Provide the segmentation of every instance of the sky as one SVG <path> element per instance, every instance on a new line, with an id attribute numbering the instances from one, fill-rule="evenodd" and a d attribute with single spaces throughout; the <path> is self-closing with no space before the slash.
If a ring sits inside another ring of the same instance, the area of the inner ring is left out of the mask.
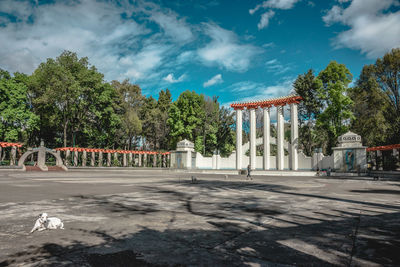
<path id="1" fill-rule="evenodd" d="M 50 1 L 0 0 L 0 68 L 13 72 L 32 73 L 39 64 L 49 58 L 56 58 L 65 50 L 76 52 L 79 57 L 88 57 L 90 63 L 105 75 L 105 81 L 128 79 L 142 88 L 143 94 L 157 98 L 160 90 L 169 88 L 175 101 L 183 91 L 193 90 L 211 97 L 218 96 L 221 104 L 226 105 L 239 101 L 257 100 L 288 95 L 297 76 L 312 68 L 317 74 L 333 60 L 346 65 L 356 81 L 363 66 L 374 62 L 393 48 L 400 47 L 400 0 L 269 0 L 265 1 L 243 0 L 162 0 L 156 1 L 76 0 Z"/>

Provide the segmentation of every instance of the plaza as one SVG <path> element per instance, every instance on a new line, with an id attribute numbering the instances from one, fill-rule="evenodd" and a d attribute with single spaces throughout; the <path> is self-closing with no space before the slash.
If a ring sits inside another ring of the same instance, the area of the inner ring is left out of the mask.
<path id="1" fill-rule="evenodd" d="M 0 175 L 0 266 L 292 266 L 296 265 L 317 266 L 398 266 L 400 259 L 400 180 L 375 181 L 370 178 L 357 177 L 344 179 L 340 177 L 291 177 L 257 176 L 251 181 L 245 180 L 245 176 L 216 174 L 195 174 L 170 170 L 121 170 L 79 169 L 66 172 L 22 172 L 1 170 Z M 38 214 L 44 212 L 62 219 L 66 229 L 29 233 Z M 191 183 L 191 175 L 196 175 L 197 183 Z"/>

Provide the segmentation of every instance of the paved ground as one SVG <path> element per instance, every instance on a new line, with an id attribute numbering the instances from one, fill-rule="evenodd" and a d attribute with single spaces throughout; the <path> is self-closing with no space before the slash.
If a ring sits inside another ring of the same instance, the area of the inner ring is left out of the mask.
<path id="1" fill-rule="evenodd" d="M 351 266 L 400 266 L 400 182 L 384 181 L 331 179 L 311 177 L 258 177 L 249 182 L 238 176 L 198 175 L 199 181 L 194 184 L 190 182 L 190 174 L 180 174 L 164 171 L 130 171 L 40 172 L 12 172 L 0 171 L 0 266 L 260 266 L 324 266 L 328 265 Z M 37 215 L 43 212 L 63 219 L 66 229 L 29 233 Z"/>

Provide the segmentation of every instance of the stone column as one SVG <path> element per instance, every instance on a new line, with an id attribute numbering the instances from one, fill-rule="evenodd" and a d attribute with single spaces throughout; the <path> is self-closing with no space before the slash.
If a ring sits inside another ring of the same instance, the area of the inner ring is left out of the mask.
<path id="1" fill-rule="evenodd" d="M 3 161 L 1 160 L 2 158 L 2 147 L 0 145 L 0 161 Z"/>
<path id="2" fill-rule="evenodd" d="M 17 148 L 16 146 L 12 146 L 11 150 L 10 161 L 10 166 L 12 166 L 16 165 L 16 154 Z"/>
<path id="3" fill-rule="evenodd" d="M 291 105 L 290 103 L 291 116 L 290 121 L 291 119 L 291 154 L 290 152 L 291 158 L 291 170 L 298 170 L 298 119 L 298 106 L 296 103 L 292 103 Z"/>
<path id="4" fill-rule="evenodd" d="M 278 170 L 283 170 L 284 168 L 284 149 L 283 145 L 284 139 L 284 117 L 283 110 L 284 106 L 277 106 L 277 161 L 276 165 Z"/>
<path id="5" fill-rule="evenodd" d="M 155 154 L 153 154 L 153 167 L 157 167 L 157 155 Z"/>
<path id="6" fill-rule="evenodd" d="M 65 166 L 69 166 L 70 162 L 70 150 L 66 150 L 65 153 Z"/>
<path id="7" fill-rule="evenodd" d="M 255 110 L 256 109 L 252 108 L 250 110 L 250 161 L 251 169 L 254 170 L 256 169 L 256 117 Z"/>
<path id="8" fill-rule="evenodd" d="M 92 151 L 91 154 L 91 166 L 94 167 L 95 165 L 95 152 Z"/>
<path id="9" fill-rule="evenodd" d="M 147 167 L 147 154 L 144 154 L 143 157 L 143 166 L 146 167 Z"/>
<path id="10" fill-rule="evenodd" d="M 102 167 L 103 161 L 103 153 L 101 150 L 99 153 L 99 159 L 98 166 L 101 167 Z"/>
<path id="11" fill-rule="evenodd" d="M 123 153 L 123 167 L 127 167 L 127 160 L 126 153 Z"/>
<path id="12" fill-rule="evenodd" d="M 84 150 L 82 156 L 82 166 L 85 167 L 86 165 L 87 158 L 87 154 L 86 150 Z"/>
<path id="13" fill-rule="evenodd" d="M 142 154 L 138 154 L 138 167 L 142 167 Z"/>
<path id="14" fill-rule="evenodd" d="M 131 168 L 131 166 L 135 166 L 133 158 L 133 154 L 131 153 L 129 153 L 129 159 L 128 160 L 129 164 L 128 164 Z"/>
<path id="15" fill-rule="evenodd" d="M 78 153 L 80 152 L 76 151 L 74 153 L 74 166 L 78 166 L 78 155 L 79 157 Z"/>
<path id="16" fill-rule="evenodd" d="M 263 110 L 263 124 L 264 122 L 263 131 L 263 142 L 264 146 L 263 157 L 263 169 L 265 170 L 269 170 L 270 168 L 270 108 L 266 106 Z"/>
<path id="17" fill-rule="evenodd" d="M 111 165 L 111 152 L 108 152 L 107 155 L 107 166 L 110 167 Z"/>
<path id="18" fill-rule="evenodd" d="M 62 160 L 61 161 L 56 158 L 56 166 L 62 166 L 63 165 Z M 56 153 L 59 157 L 61 159 L 61 151 L 57 150 Z"/>
<path id="19" fill-rule="evenodd" d="M 118 156 L 118 152 L 114 152 L 114 160 L 113 164 L 114 166 L 114 162 L 119 162 Z"/>
<path id="20" fill-rule="evenodd" d="M 241 170 L 242 168 L 242 110 L 240 109 L 236 109 L 236 168 L 237 170 Z"/>

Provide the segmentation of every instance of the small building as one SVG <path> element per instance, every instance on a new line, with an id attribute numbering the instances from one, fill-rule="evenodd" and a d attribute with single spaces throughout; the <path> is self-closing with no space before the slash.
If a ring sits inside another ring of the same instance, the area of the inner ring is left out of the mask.
<path id="1" fill-rule="evenodd" d="M 333 169 L 337 171 L 346 172 L 365 172 L 367 168 L 366 151 L 367 147 L 363 146 L 362 147 L 361 136 L 349 131 L 343 135 L 338 137 L 338 146 L 333 148 L 334 160 L 334 164 Z"/>

